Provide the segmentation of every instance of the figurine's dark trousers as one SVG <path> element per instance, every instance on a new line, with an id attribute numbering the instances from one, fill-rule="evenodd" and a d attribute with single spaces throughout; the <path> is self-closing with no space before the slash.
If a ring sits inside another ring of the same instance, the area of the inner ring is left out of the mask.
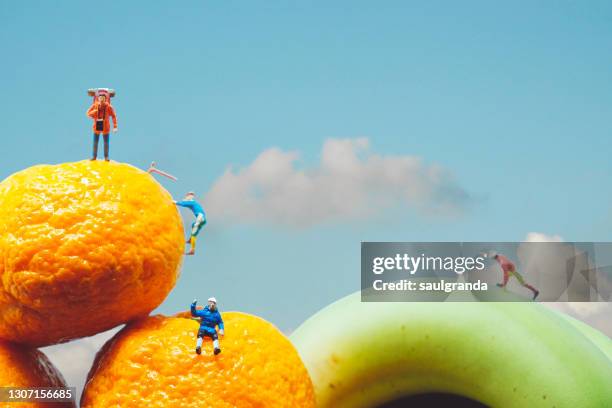
<path id="1" fill-rule="evenodd" d="M 95 159 L 97 158 L 98 147 L 100 135 L 99 133 L 94 133 L 93 142 L 93 154 L 92 158 Z M 109 159 L 109 134 L 108 133 L 104 134 L 103 133 L 104 147 L 104 155 L 105 159 Z"/>
<path id="2" fill-rule="evenodd" d="M 199 332 L 198 330 L 197 338 L 196 347 L 201 347 L 202 343 L 203 337 L 209 337 L 213 339 L 213 346 L 215 349 L 219 349 L 219 344 L 218 335 L 215 329 L 206 327 L 205 328 L 201 327 L 200 328 Z"/>

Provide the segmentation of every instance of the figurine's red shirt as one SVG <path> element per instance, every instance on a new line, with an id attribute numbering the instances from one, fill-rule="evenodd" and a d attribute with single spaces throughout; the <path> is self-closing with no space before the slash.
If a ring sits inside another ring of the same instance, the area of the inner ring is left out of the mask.
<path id="1" fill-rule="evenodd" d="M 515 265 L 506 257 L 502 255 L 498 255 L 496 259 L 500 265 L 503 271 L 506 273 L 510 272 L 515 271 Z"/>
<path id="2" fill-rule="evenodd" d="M 106 134 L 110 132 L 110 122 L 109 117 L 113 119 L 114 128 L 117 128 L 117 121 L 115 112 L 112 106 L 108 103 L 101 106 L 99 102 L 94 102 L 88 110 L 86 115 L 93 119 L 94 119 L 93 128 L 94 133 L 99 133 Z M 103 132 L 96 131 L 96 119 L 103 119 Z"/>

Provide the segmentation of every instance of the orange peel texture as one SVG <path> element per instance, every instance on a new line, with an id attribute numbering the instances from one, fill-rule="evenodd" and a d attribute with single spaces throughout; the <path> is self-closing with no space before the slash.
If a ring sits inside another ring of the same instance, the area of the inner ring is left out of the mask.
<path id="1" fill-rule="evenodd" d="M 0 184 L 0 338 L 35 346 L 44 346 L 94 334 L 147 314 L 161 303 L 174 286 L 179 273 L 184 246 L 182 221 L 169 193 L 149 174 L 130 165 L 113 162 L 83 161 L 56 165 L 38 165 L 13 174 Z"/>
<path id="2" fill-rule="evenodd" d="M 0 341 L 0 386 L 5 387 L 33 388 L 36 387 L 67 387 L 63 377 L 43 353 L 37 350 L 26 346 Z M 75 407 L 75 403 L 65 402 L 46 403 L 24 402 L 0 402 L 0 408 L 71 408 Z"/>
<path id="3" fill-rule="evenodd" d="M 196 335 L 200 324 L 185 313 L 175 317 L 153 316 L 127 326 L 108 342 L 98 354 L 89 375 L 80 405 L 85 408 L 122 407 L 171 407 L 260 408 L 289 407 L 312 408 L 316 407 L 313 386 L 307 371 L 296 350 L 287 338 L 270 323 L 256 316 L 238 312 L 223 313 L 226 337 L 220 338 L 221 354 L 214 356 L 211 339 L 205 337 L 201 356 L 195 353 Z"/>

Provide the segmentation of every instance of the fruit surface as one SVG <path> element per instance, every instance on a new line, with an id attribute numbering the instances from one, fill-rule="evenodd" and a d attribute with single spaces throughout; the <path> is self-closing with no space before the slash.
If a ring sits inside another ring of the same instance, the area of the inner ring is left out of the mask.
<path id="1" fill-rule="evenodd" d="M 467 397 L 493 407 L 597 407 L 612 406 L 612 362 L 597 346 L 565 320 L 536 303 L 448 302 L 362 303 L 358 292 L 332 304 L 312 317 L 296 330 L 291 337 L 310 373 L 320 407 L 375 407 L 403 396 L 441 392 Z"/>
<path id="2" fill-rule="evenodd" d="M 33 388 L 36 387 L 67 387 L 62 376 L 42 352 L 26 346 L 0 341 L 0 386 L 5 387 Z M 23 402 L 17 403 L 0 402 L 0 407 L 5 408 L 72 408 L 76 404 L 67 402 L 45 403 Z"/>
<path id="3" fill-rule="evenodd" d="M 557 315 L 565 320 L 586 337 L 594 344 L 599 347 L 601 351 L 605 354 L 610 361 L 612 361 L 612 342 L 608 336 L 583 322 L 561 312 L 557 312 Z"/>
<path id="4" fill-rule="evenodd" d="M 148 174 L 132 166 L 113 162 L 84 161 L 57 165 L 38 165 L 14 174 L 0 184 L 0 338 L 36 346 L 48 345 L 94 334 L 148 313 L 161 303 L 174 285 L 178 275 L 184 245 L 182 221 L 169 193 Z"/>
<path id="5" fill-rule="evenodd" d="M 294 347 L 285 336 L 269 323 L 255 316 L 237 312 L 222 313 L 225 325 L 225 336 L 220 339 L 221 354 L 214 356 L 211 340 L 205 337 L 201 356 L 194 353 L 199 323 L 182 314 L 176 317 L 153 316 L 128 325 L 104 346 L 97 356 L 93 366 L 81 401 L 83 407 L 91 408 L 118 407 L 167 407 L 264 408 L 285 407 L 315 408 L 314 391 L 306 369 Z"/>

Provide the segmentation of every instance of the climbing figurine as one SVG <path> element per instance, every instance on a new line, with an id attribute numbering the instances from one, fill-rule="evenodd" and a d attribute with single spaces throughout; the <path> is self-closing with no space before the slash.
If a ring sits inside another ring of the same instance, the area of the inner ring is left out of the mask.
<path id="1" fill-rule="evenodd" d="M 519 282 L 522 286 L 527 288 L 533 292 L 533 296 L 532 300 L 535 300 L 539 294 L 539 291 L 534 287 L 526 282 L 522 276 L 517 270 L 513 262 L 503 255 L 499 254 L 495 251 L 491 251 L 488 256 L 497 261 L 502 269 L 503 271 L 503 283 L 497 283 L 497 287 L 505 288 L 511 276 L 514 276 Z"/>
<path id="2" fill-rule="evenodd" d="M 218 338 L 218 334 L 224 337 L 224 324 L 221 315 L 218 310 L 216 298 L 212 297 L 208 299 L 208 305 L 200 310 L 196 309 L 197 299 L 195 299 L 191 305 L 191 315 L 200 319 L 200 326 L 197 335 L 196 349 L 195 350 L 198 355 L 201 354 L 201 349 L 204 335 L 213 339 L 214 354 L 218 355 L 221 351 Z M 217 325 L 219 328 L 219 333 L 216 329 Z"/>
<path id="3" fill-rule="evenodd" d="M 93 102 L 87 112 L 87 116 L 93 119 L 93 154 L 91 160 L 96 160 L 100 135 L 102 134 L 104 141 L 104 156 L 106 161 L 109 161 L 109 145 L 110 119 L 112 116 L 113 124 L 113 132 L 118 132 L 117 121 L 115 110 L 111 104 L 111 98 L 116 95 L 114 90 L 106 88 L 94 88 L 88 90 L 88 95 L 93 97 Z"/>
<path id="4" fill-rule="evenodd" d="M 192 224 L 190 236 L 187 241 L 190 245 L 190 250 L 185 255 L 194 255 L 195 253 L 196 242 L 197 236 L 206 223 L 206 215 L 202 207 L 195 199 L 195 193 L 191 191 L 185 195 L 182 201 L 174 201 L 175 204 L 182 207 L 189 208 L 193 213 L 196 218 Z"/>

